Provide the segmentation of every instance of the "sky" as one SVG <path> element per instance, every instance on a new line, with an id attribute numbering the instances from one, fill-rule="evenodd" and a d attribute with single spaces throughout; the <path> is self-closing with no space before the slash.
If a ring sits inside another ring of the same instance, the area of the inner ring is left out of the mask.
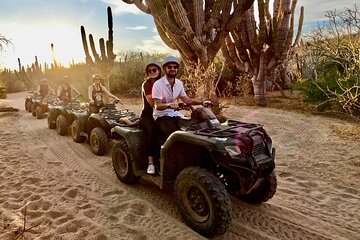
<path id="1" fill-rule="evenodd" d="M 81 39 L 80 26 L 84 25 L 87 35 L 92 33 L 97 49 L 99 38 L 107 39 L 108 35 L 107 20 L 107 6 L 112 8 L 114 27 L 114 54 L 127 51 L 143 51 L 167 53 L 171 51 L 161 40 L 157 32 L 151 15 L 143 13 L 133 5 L 126 4 L 121 0 L 5 0 L 0 0 L 0 34 L 11 40 L 12 44 L 5 47 L 4 51 L 0 53 L 0 68 L 18 69 L 17 57 L 21 59 L 22 65 L 34 63 L 36 55 L 40 64 L 52 62 L 51 42 L 54 44 L 54 55 L 65 67 L 72 61 L 77 63 L 86 61 Z M 305 7 L 305 15 L 303 31 L 307 31 L 319 21 L 324 20 L 326 11 L 337 9 L 352 8 L 356 0 L 297 0 L 296 23 L 300 12 L 300 5 Z"/>

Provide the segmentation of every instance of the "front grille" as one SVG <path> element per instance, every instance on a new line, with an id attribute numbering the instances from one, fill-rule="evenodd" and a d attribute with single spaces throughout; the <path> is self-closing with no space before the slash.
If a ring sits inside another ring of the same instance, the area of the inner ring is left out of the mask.
<path id="1" fill-rule="evenodd" d="M 252 152 L 253 156 L 258 156 L 256 155 L 264 154 L 265 152 L 265 143 L 263 142 L 258 143 L 260 144 L 256 144 L 253 148 Z"/>

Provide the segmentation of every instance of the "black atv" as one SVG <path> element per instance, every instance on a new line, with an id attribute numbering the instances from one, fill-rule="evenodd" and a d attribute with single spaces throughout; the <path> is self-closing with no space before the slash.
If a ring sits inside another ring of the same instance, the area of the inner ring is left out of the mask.
<path id="1" fill-rule="evenodd" d="M 72 136 L 74 141 L 79 143 L 84 142 L 87 137 L 91 147 L 91 151 L 95 154 L 100 156 L 105 154 L 108 146 L 108 139 L 111 138 L 111 129 L 115 126 L 121 126 L 126 125 L 119 119 L 123 117 L 128 117 L 134 120 L 138 118 L 134 112 L 128 109 L 122 110 L 117 110 L 115 106 L 116 102 L 111 104 L 107 104 L 100 109 L 98 113 L 74 113 L 75 118 L 71 126 L 71 130 Z"/>
<path id="2" fill-rule="evenodd" d="M 51 104 L 53 104 L 56 99 L 56 97 L 52 95 L 50 95 L 44 98 L 44 97 L 37 93 L 35 93 L 31 100 L 32 114 L 34 117 L 35 115 L 37 119 L 39 119 L 43 118 L 44 114 L 49 110 L 48 106 Z"/>
<path id="3" fill-rule="evenodd" d="M 86 103 L 82 103 L 77 99 L 83 95 L 79 95 L 79 96 L 67 102 L 66 102 L 59 100 L 56 104 L 52 105 L 49 106 L 49 112 L 47 120 L 49 129 L 56 129 L 59 135 L 65 135 L 67 132 L 68 127 L 70 126 L 76 117 L 75 118 L 75 113 L 83 113 L 87 114 L 88 110 L 88 107 Z"/>
<path id="4" fill-rule="evenodd" d="M 187 224 L 194 230 L 207 237 L 214 237 L 225 233 L 230 223 L 232 210 L 229 193 L 250 203 L 256 204 L 268 201 L 276 192 L 277 182 L 274 170 L 275 166 L 275 150 L 272 146 L 272 140 L 260 124 L 248 123 L 233 120 L 229 120 L 221 124 L 210 109 L 203 107 L 195 108 L 191 106 L 185 106 L 184 108 L 191 111 L 191 119 L 184 119 L 181 123 L 181 130 L 175 132 L 166 139 L 161 148 L 160 155 L 160 172 L 156 175 L 150 175 L 146 173 L 147 163 L 147 157 L 144 153 L 145 137 L 143 131 L 136 127 L 116 126 L 111 130 L 113 138 L 117 140 L 112 152 L 112 160 L 114 169 L 117 176 L 124 183 L 134 183 L 142 177 L 154 183 L 163 189 L 165 183 L 174 183 L 175 198 L 178 204 L 179 209 Z"/>
<path id="5" fill-rule="evenodd" d="M 32 112 L 32 99 L 35 94 L 33 91 L 29 91 L 27 95 L 25 97 L 25 110 L 28 112 Z"/>

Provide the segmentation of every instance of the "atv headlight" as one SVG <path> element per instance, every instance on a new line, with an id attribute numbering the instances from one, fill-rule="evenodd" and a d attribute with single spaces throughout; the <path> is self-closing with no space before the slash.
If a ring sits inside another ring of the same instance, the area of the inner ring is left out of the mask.
<path id="1" fill-rule="evenodd" d="M 240 148 L 236 145 L 232 145 L 230 146 L 225 146 L 225 150 L 228 152 L 231 157 L 237 156 L 237 155 L 241 154 L 241 152 Z"/>

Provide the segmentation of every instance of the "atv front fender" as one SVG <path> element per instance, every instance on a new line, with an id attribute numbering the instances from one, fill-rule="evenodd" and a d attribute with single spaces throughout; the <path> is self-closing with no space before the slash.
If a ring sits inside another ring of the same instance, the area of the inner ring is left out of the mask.
<path id="1" fill-rule="evenodd" d="M 87 122 L 89 115 L 86 111 L 86 113 L 78 112 L 80 113 L 73 113 L 74 117 L 74 119 L 78 119 L 79 121 L 79 131 L 81 132 L 85 132 L 86 128 Z"/>
<path id="2" fill-rule="evenodd" d="M 141 169 L 147 168 L 146 167 L 147 163 L 146 158 L 144 146 L 145 146 L 145 137 L 143 132 L 140 128 L 130 127 L 116 126 L 111 129 L 111 137 L 116 140 L 116 139 L 124 138 L 130 150 L 130 154 L 134 163 L 136 164 L 133 168 L 135 174 Z"/>

